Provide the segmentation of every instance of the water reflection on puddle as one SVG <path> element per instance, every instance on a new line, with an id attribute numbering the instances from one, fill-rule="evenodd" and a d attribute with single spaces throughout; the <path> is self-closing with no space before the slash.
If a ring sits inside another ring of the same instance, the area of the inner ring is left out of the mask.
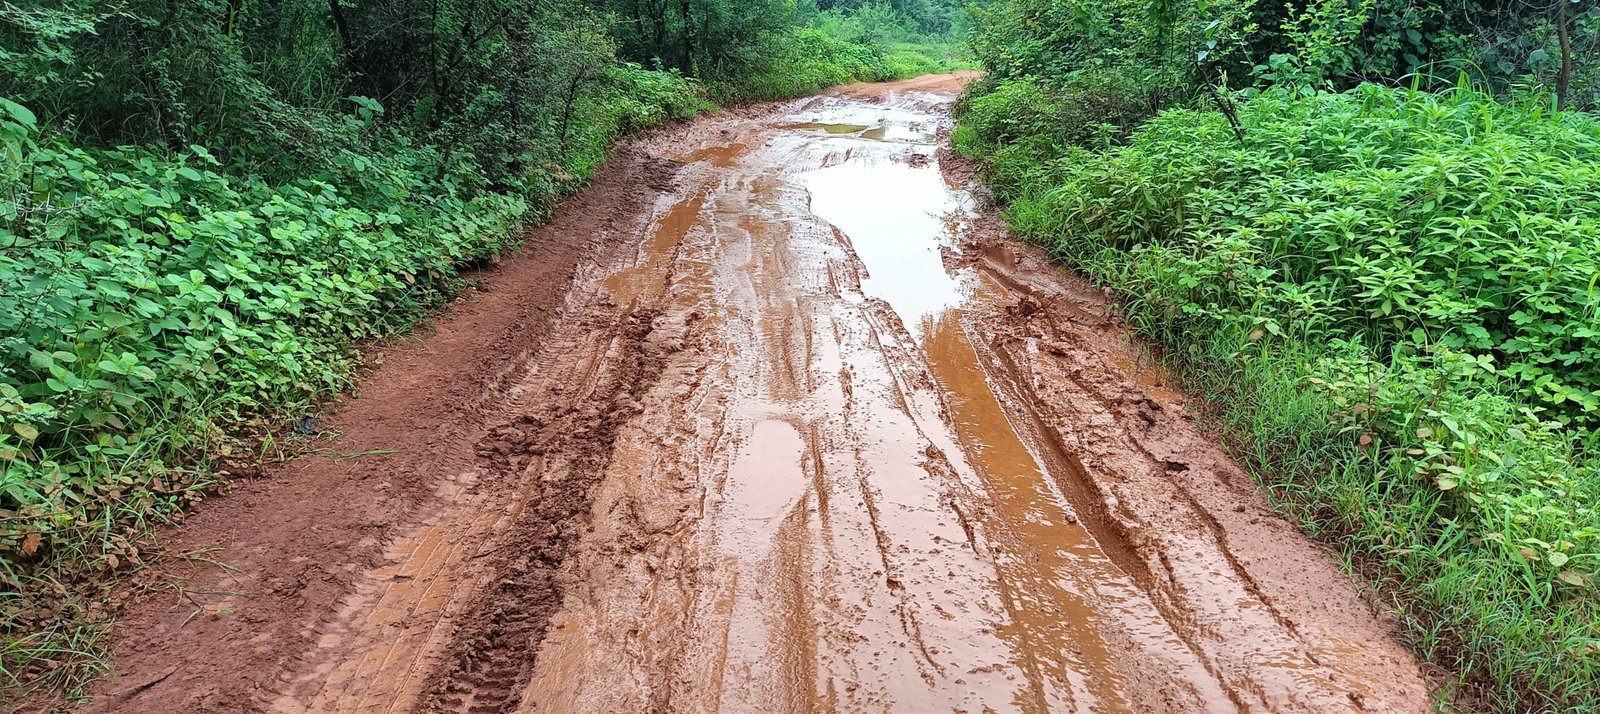
<path id="1" fill-rule="evenodd" d="M 793 130 L 821 130 L 833 135 L 854 134 L 869 130 L 869 125 L 805 122 L 780 125 L 778 129 Z"/>
<path id="2" fill-rule="evenodd" d="M 844 232 L 868 272 L 863 288 L 867 295 L 885 300 L 913 332 L 925 319 L 962 302 L 967 293 L 962 281 L 945 270 L 940 248 L 953 240 L 946 215 L 969 209 L 969 199 L 950 190 L 933 161 L 919 167 L 884 157 L 858 157 L 833 166 L 801 175 L 800 180 L 810 192 L 812 213 Z"/>
<path id="3" fill-rule="evenodd" d="M 839 136 L 851 136 L 872 141 L 883 141 L 899 143 L 930 144 L 937 140 L 936 134 L 926 132 L 918 125 L 886 120 L 875 126 L 862 124 L 807 122 L 782 124 L 775 127 L 782 130 L 822 131 L 830 135 Z"/>

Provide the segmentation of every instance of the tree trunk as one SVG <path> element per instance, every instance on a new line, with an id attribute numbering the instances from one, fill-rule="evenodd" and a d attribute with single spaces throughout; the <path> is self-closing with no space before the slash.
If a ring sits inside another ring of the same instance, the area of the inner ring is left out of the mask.
<path id="1" fill-rule="evenodd" d="M 1566 109 L 1569 99 L 1569 90 L 1573 69 L 1572 49 L 1570 34 L 1570 19 L 1567 6 L 1569 0 L 1553 0 L 1552 12 L 1560 46 L 1561 64 L 1556 80 L 1557 109 Z"/>
<path id="2" fill-rule="evenodd" d="M 653 69 L 662 69 L 667 59 L 667 10 L 666 0 L 655 1 L 651 0 L 649 8 L 653 34 L 653 45 L 651 49 L 651 53 L 657 61 L 657 66 Z"/>
<path id="3" fill-rule="evenodd" d="M 339 0 L 328 0 L 329 9 L 337 32 L 341 40 L 346 67 L 351 74 L 352 81 L 359 81 L 360 73 L 350 29 L 342 7 Z"/>
<path id="4" fill-rule="evenodd" d="M 679 68 L 688 76 L 694 76 L 694 61 L 695 57 L 694 30 L 691 9 L 692 0 L 679 0 L 679 8 L 682 19 L 683 35 L 683 58 Z"/>
<path id="5" fill-rule="evenodd" d="M 559 139 L 562 152 L 566 152 L 570 123 L 577 98 L 578 92 L 587 77 L 589 68 L 586 61 L 577 70 L 569 82 L 566 91 L 560 127 Z"/>

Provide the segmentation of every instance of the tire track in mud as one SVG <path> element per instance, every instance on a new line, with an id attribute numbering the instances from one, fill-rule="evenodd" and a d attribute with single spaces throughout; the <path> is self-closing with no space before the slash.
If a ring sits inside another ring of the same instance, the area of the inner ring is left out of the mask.
<path id="1" fill-rule="evenodd" d="M 1387 711 L 1427 705 L 1413 659 L 1390 639 L 1366 640 L 1354 624 L 1372 619 L 1360 599 L 1350 597 L 1351 584 L 1289 524 L 1270 510 L 1249 479 L 1192 425 L 1176 392 L 1147 384 L 1115 355 L 1128 352 L 1131 336 L 1104 326 L 1111 309 L 1097 291 L 1074 279 L 1040 284 L 1036 275 L 1050 271 L 1041 251 L 989 243 L 972 248 L 970 260 L 1017 299 L 990 309 L 992 330 L 982 352 L 996 381 L 1062 457 L 1071 462 L 1065 472 L 1083 477 L 1084 499 L 1118 505 L 1106 526 L 1144 560 L 1153 577 L 1147 586 L 1169 621 L 1193 621 L 1183 638 L 1228 689 L 1231 700 L 1242 709 Z M 1351 676 L 1352 660 L 1364 659 L 1362 676 Z M 1223 583 L 1223 593 L 1194 586 Z M 1238 588 L 1240 595 L 1226 596 L 1226 587 Z M 1398 681 L 1385 673 L 1405 672 Z"/>
<path id="2" fill-rule="evenodd" d="M 595 284 L 576 287 L 568 303 L 569 319 L 547 340 L 545 349 L 508 392 L 501 421 L 476 443 L 477 465 L 467 486 L 476 497 L 456 501 L 390 553 L 401 564 L 373 570 L 339 619 L 325 627 L 319 646 L 270 706 L 273 711 L 412 711 L 479 712 L 513 710 L 551 616 L 559 608 L 562 592 L 559 569 L 588 520 L 592 492 L 612 458 L 617 431 L 639 412 L 638 398 L 656 383 L 672 354 L 681 350 L 694 325 L 682 315 L 675 321 L 649 309 L 610 310 L 611 298 Z M 449 539 L 452 547 L 442 553 L 435 543 Z M 432 576 L 419 588 L 411 584 L 420 575 Z M 414 551 L 423 549 L 424 563 L 417 567 Z M 360 594 L 381 589 L 377 601 Z"/>
<path id="3" fill-rule="evenodd" d="M 560 602 L 561 589 L 556 574 L 580 534 L 590 506 L 591 491 L 605 473 L 620 426 L 639 413 L 638 397 L 658 379 L 665 366 L 668 352 L 649 312 L 630 314 L 601 364 L 573 381 L 552 382 L 550 386 L 573 395 L 547 396 L 573 400 L 552 413 L 526 415 L 491 432 L 478 452 L 503 472 L 522 476 L 514 481 L 526 498 L 485 565 L 498 578 L 465 607 L 472 615 L 457 627 L 443 666 L 426 689 L 423 711 L 489 712 L 513 709 L 534 660 L 534 652 Z"/>
<path id="4" fill-rule="evenodd" d="M 664 310 L 654 305 L 673 282 L 673 268 L 685 234 L 696 224 L 704 197 L 703 188 L 680 199 L 668 196 L 654 220 L 646 223 L 639 256 L 627 267 L 597 272 L 568 296 L 567 318 L 546 341 L 546 347 L 508 394 L 501 421 L 478 442 L 477 500 L 457 505 L 424 531 L 465 531 L 476 546 L 467 556 L 447 560 L 455 608 L 430 608 L 427 593 L 410 605 L 411 627 L 448 635 L 417 644 L 388 642 L 392 628 L 377 628 L 371 618 L 334 627 L 349 639 L 317 657 L 323 664 L 306 669 L 297 685 L 271 704 L 274 711 L 357 711 L 494 712 L 518 710 L 540 644 L 569 584 L 560 570 L 589 523 L 595 490 L 616 457 L 620 432 L 642 412 L 644 399 L 673 362 L 696 364 L 704 358 L 674 359 L 675 354 L 692 348 L 701 314 L 693 309 Z M 497 514 L 492 528 L 473 527 L 486 511 Z M 394 576 L 381 569 L 369 577 L 379 580 Z"/>
<path id="5" fill-rule="evenodd" d="M 959 78 L 941 77 L 861 87 L 714 116 L 641 142 L 659 168 L 652 208 L 624 221 L 633 241 L 626 257 L 602 255 L 575 279 L 558 319 L 480 396 L 480 421 L 465 429 L 436 414 L 438 434 L 465 435 L 467 458 L 412 465 L 427 495 L 370 544 L 379 557 L 347 560 L 339 598 L 311 603 L 297 640 L 285 641 L 232 701 L 211 697 L 196 711 L 417 712 L 1426 711 L 1428 694 L 1415 664 L 1330 560 L 1269 511 L 1253 486 L 1183 415 L 1180 396 L 1128 366 L 1132 352 L 1101 295 L 1006 237 L 993 218 L 979 216 L 938 150 Z M 148 693 L 130 711 L 161 711 Z M 158 682 L 153 695 L 184 695 Z"/>

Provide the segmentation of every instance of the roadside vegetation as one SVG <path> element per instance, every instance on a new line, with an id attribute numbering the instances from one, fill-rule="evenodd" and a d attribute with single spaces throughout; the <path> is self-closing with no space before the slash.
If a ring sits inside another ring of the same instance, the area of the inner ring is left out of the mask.
<path id="1" fill-rule="evenodd" d="M 790 96 L 849 81 L 896 78 L 951 67 L 960 14 L 948 3 L 907 0 L 894 4 L 614 0 L 610 2 L 479 0 L 225 0 L 171 3 L 148 0 L 17 0 L 0 7 L 0 510 L 0 702 L 44 685 L 73 691 L 98 669 L 114 576 L 143 566 L 154 553 L 148 534 L 238 475 L 248 474 L 330 396 L 350 386 L 361 340 L 403 332 L 465 284 L 460 271 L 490 263 L 517 247 L 522 226 L 548 216 L 559 198 L 582 187 L 620 135 L 692 116 L 719 103 Z"/>
<path id="2" fill-rule="evenodd" d="M 1417 651 L 1455 672 L 1475 700 L 1502 711 L 1600 712 L 1600 286 L 1600 122 L 1591 112 L 1600 98 L 1599 13 L 1591 2 L 1447 4 L 1364 0 L 1303 3 L 994 0 L 975 7 L 973 46 L 990 75 L 962 98 L 956 148 L 981 160 L 1014 228 L 1119 294 L 1131 326 L 1162 344 L 1175 370 L 1208 399 L 1217 422 L 1277 500 L 1341 553 L 1399 615 Z"/>

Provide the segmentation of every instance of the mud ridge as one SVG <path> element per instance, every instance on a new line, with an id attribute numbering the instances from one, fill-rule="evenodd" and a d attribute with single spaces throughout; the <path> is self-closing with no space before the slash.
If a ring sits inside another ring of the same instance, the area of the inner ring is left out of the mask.
<path id="1" fill-rule="evenodd" d="M 1314 644 L 1339 630 L 1341 621 L 1327 617 L 1333 591 L 1357 592 L 1347 578 L 1324 565 L 1290 577 L 1289 572 L 1311 561 L 1331 559 L 1266 507 L 1263 496 L 1193 424 L 1176 393 L 1167 388 L 1143 388 L 1104 355 L 1126 350 L 1135 339 L 1103 318 L 1112 311 L 1105 297 L 1075 278 L 1051 283 L 1040 278 L 1051 270 L 1038 249 L 1016 245 L 1000 247 L 980 239 L 966 248 L 978 268 L 1020 295 L 1013 304 L 987 312 L 989 357 L 999 362 L 993 372 L 1019 406 L 1016 412 L 1043 431 L 1042 441 L 1074 462 L 1073 474 L 1095 473 L 1077 493 L 1089 511 L 1115 506 L 1120 512 L 1104 525 L 1162 574 L 1147 581 L 1164 616 L 1241 708 L 1320 709 L 1341 705 L 1364 709 L 1397 696 L 1397 683 L 1376 679 L 1362 686 L 1317 693 L 1238 669 L 1251 664 L 1206 642 L 1217 634 L 1193 629 L 1195 600 L 1190 562 L 1178 560 L 1184 533 L 1215 543 L 1208 551 L 1293 648 L 1312 670 L 1332 666 L 1323 645 Z M 1370 608 L 1358 599 L 1333 606 L 1351 621 L 1375 620 Z M 1411 660 L 1396 644 L 1389 621 L 1380 662 Z M 1424 690 L 1414 662 L 1403 685 Z M 1262 549 L 1267 541 L 1276 541 L 1274 560 L 1264 560 Z M 1239 554 L 1241 546 L 1254 553 L 1248 560 Z M 1308 632 L 1306 621 L 1322 623 Z M 1077 456 L 1059 450 L 1067 444 Z"/>
<path id="2" fill-rule="evenodd" d="M 1051 472 L 1059 477 L 1055 479 L 1074 507 L 1074 512 L 1111 559 L 1146 590 L 1153 590 L 1158 586 L 1138 545 L 1140 539 L 1137 534 L 1147 526 L 1132 514 L 1114 512 L 1115 505 L 1108 502 L 1089 473 L 1080 457 L 1064 446 L 1069 441 L 1040 417 L 1040 406 L 1033 397 L 1030 381 L 1018 376 L 1028 374 L 1026 363 L 1012 356 L 1018 344 L 1014 339 L 996 335 L 978 353 L 991 364 L 990 375 L 1010 400 L 1023 403 L 1025 408 L 1015 410 L 1012 416 L 1026 429 L 1035 432 L 1044 459 L 1060 466 Z M 1013 319 L 1018 312 L 1015 308 L 1008 310 L 1008 318 Z"/>
<path id="3" fill-rule="evenodd" d="M 1020 412 L 1027 428 L 1035 430 L 1044 446 L 1045 458 L 1062 464 L 1066 477 L 1058 479 L 1076 511 L 1098 543 L 1141 589 L 1147 591 L 1174 633 L 1199 660 L 1203 668 L 1223 685 L 1230 700 L 1241 709 L 1250 709 L 1253 701 L 1260 702 L 1261 692 L 1253 692 L 1254 699 L 1239 692 L 1206 653 L 1186 616 L 1186 610 L 1173 591 L 1179 579 L 1164 549 L 1150 547 L 1149 537 L 1141 536 L 1151 525 L 1126 509 L 1122 502 L 1095 482 L 1080 457 L 1062 445 L 1082 440 L 1082 424 L 1067 426 L 1049 423 L 1040 413 L 1048 413 L 1037 401 L 1028 364 L 1015 356 L 1019 350 L 1039 359 L 1028 340 L 996 335 L 986 356 L 996 363 L 997 380 L 1011 398 L 1026 405 Z M 1076 371 L 1067 375 L 1083 390 L 1073 396 L 1089 400 L 1111 411 L 1103 395 L 1085 387 Z M 1062 430 L 1067 429 L 1078 437 L 1069 440 Z M 1159 574 L 1151 566 L 1152 561 L 1160 565 Z"/>
<path id="4" fill-rule="evenodd" d="M 611 349 L 616 364 L 607 364 L 596 384 L 576 394 L 547 395 L 564 406 L 550 413 L 529 414 L 491 430 L 479 444 L 478 454 L 502 474 L 521 474 L 528 502 L 510 526 L 510 535 L 498 542 L 487 566 L 496 582 L 473 599 L 467 610 L 473 614 L 456 628 L 444 667 L 427 686 L 423 710 L 446 712 L 513 712 L 536 660 L 535 652 L 565 591 L 557 574 L 584 529 L 595 488 L 610 462 L 618 428 L 640 412 L 639 398 L 658 380 L 675 345 L 662 347 L 660 339 L 653 339 L 655 313 L 646 311 L 629 314 Z"/>

